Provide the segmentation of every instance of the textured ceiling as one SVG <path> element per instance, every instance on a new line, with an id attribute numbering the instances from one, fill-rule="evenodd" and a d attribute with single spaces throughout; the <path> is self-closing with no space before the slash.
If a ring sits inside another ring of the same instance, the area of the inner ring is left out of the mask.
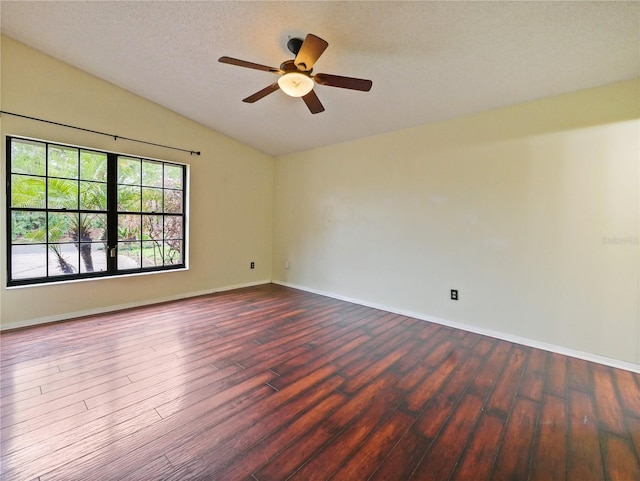
<path id="1" fill-rule="evenodd" d="M 640 76 L 640 2 L 327 2 L 24 2 L 0 1 L 2 33 L 265 152 L 278 155 L 474 113 L 517 103 Z M 289 36 L 303 37 L 308 32 L 328 40 L 329 47 L 316 64 L 313 71 L 371 79 L 374 87 L 367 93 L 316 85 L 316 91 L 327 111 L 312 116 L 302 101 L 277 92 L 251 105 L 240 100 L 277 80 L 274 74 L 217 63 L 219 57 L 225 55 L 275 67 L 292 56 L 285 47 Z"/>

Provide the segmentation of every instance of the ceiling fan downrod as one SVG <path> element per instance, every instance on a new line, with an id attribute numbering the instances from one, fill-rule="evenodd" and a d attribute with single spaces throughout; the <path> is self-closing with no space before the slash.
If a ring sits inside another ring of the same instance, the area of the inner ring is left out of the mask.
<path id="1" fill-rule="evenodd" d="M 298 53 L 303 43 L 303 39 L 297 38 L 290 38 L 287 43 L 287 47 L 290 52 L 297 56 Z"/>

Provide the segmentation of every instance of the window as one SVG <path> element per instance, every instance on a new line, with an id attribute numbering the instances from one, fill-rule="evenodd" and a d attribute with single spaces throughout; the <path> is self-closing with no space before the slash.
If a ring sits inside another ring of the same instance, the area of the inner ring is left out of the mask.
<path id="1" fill-rule="evenodd" d="M 8 231 L 8 286 L 181 268 L 185 268 L 185 239 L 186 167 L 179 164 L 14 137 L 7 137 L 7 170 L 8 174 L 7 207 Z"/>

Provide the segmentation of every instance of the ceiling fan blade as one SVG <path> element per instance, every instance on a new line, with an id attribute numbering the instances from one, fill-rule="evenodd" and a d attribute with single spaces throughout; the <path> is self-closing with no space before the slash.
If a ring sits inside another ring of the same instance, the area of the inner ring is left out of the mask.
<path id="1" fill-rule="evenodd" d="M 363 79 L 319 73 L 313 76 L 314 79 L 318 84 L 354 90 L 365 91 L 369 91 L 372 86 L 372 81 Z"/>
<path id="2" fill-rule="evenodd" d="M 307 94 L 302 97 L 302 98 L 312 114 L 316 114 L 324 111 L 325 110 L 322 104 L 313 89 Z"/>
<path id="3" fill-rule="evenodd" d="M 328 42 L 312 34 L 308 34 L 305 39 L 296 56 L 294 63 L 298 69 L 305 71 L 310 71 L 317 60 L 328 46 Z"/>
<path id="4" fill-rule="evenodd" d="M 280 69 L 263 65 L 241 60 L 225 56 L 218 58 L 219 62 L 238 66 L 243 67 L 275 73 L 283 73 Z"/>
<path id="5" fill-rule="evenodd" d="M 280 88 L 277 82 L 276 82 L 263 89 L 244 99 L 243 98 L 243 102 L 249 103 L 253 103 L 274 92 Z"/>

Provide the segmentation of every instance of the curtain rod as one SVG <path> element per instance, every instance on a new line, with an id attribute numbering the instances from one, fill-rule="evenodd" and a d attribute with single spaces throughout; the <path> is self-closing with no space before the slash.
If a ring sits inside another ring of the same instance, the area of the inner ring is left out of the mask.
<path id="1" fill-rule="evenodd" d="M 188 153 L 191 155 L 201 155 L 201 151 L 194 151 L 170 146 L 146 141 L 130 138 L 104 132 L 84 128 L 43 119 L 14 113 L 6 111 L 0 110 L 0 114 L 4 114 L 22 118 L 46 123 L 87 132 L 111 137 L 115 140 L 121 139 L 123 140 L 145 144 L 154 146 Z"/>

